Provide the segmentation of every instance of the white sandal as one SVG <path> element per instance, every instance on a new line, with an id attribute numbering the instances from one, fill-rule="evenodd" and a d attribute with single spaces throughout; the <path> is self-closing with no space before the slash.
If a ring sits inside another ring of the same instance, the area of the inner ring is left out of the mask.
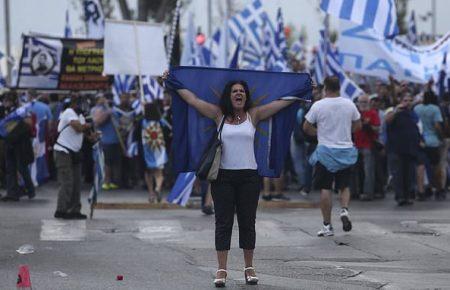
<path id="1" fill-rule="evenodd" d="M 226 282 L 227 270 L 223 269 L 218 269 L 216 272 L 216 276 L 218 272 L 225 272 L 226 274 L 225 278 L 216 278 L 214 279 L 214 283 L 216 288 L 220 288 L 225 287 Z"/>
<path id="2" fill-rule="evenodd" d="M 257 285 L 257 284 L 259 280 L 257 276 L 247 275 L 247 270 L 255 270 L 254 267 L 247 267 L 245 268 L 244 269 L 244 273 L 246 284 L 251 285 Z"/>

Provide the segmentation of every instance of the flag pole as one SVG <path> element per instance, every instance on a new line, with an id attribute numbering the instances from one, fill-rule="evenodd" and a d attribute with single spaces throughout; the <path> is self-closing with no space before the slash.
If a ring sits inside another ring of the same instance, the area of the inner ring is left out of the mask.
<path id="1" fill-rule="evenodd" d="M 7 76 L 6 80 L 7 84 L 11 85 L 11 79 L 12 81 L 11 74 L 11 64 L 9 60 L 11 59 L 11 53 L 10 32 L 10 17 L 9 0 L 4 0 L 4 11 L 5 23 L 4 21 L 5 29 L 5 42 L 6 48 L 5 53 L 6 51 Z"/>
<path id="2" fill-rule="evenodd" d="M 141 65 L 140 51 L 137 32 L 137 27 L 136 22 L 133 22 L 134 36 L 136 52 L 136 56 L 138 73 L 139 80 L 140 94 L 140 101 L 141 99 L 140 105 L 143 106 L 144 100 L 143 84 L 142 80 Z"/>
<path id="3" fill-rule="evenodd" d="M 324 41 L 324 77 L 327 77 L 327 59 L 329 40 L 329 14 L 326 14 L 324 21 L 324 28 L 325 26 L 324 33 L 325 34 Z"/>
<path id="4" fill-rule="evenodd" d="M 174 42 L 176 31 L 177 24 L 179 21 L 179 16 L 181 9 L 181 0 L 177 0 L 176 7 L 174 14 L 174 18 L 173 18 L 170 32 L 169 39 L 167 45 L 167 55 L 168 67 L 170 67 L 170 65 L 172 57 Z"/>

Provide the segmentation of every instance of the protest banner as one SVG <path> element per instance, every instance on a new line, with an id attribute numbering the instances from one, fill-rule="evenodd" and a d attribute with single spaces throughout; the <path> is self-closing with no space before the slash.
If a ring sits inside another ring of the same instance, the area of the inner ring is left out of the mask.
<path id="1" fill-rule="evenodd" d="M 33 36 L 25 35 L 23 38 L 23 49 L 19 67 L 17 88 L 28 89 L 65 90 L 106 90 L 111 87 L 112 77 L 102 76 L 103 68 L 103 40 L 59 38 L 44 36 Z"/>
<path id="2" fill-rule="evenodd" d="M 410 44 L 398 37 L 391 39 L 378 39 L 370 30 L 347 21 L 340 21 L 340 34 L 338 42 L 340 62 L 346 71 L 365 75 L 378 77 L 387 80 L 390 75 L 394 76 L 397 80 L 408 81 L 416 83 L 426 83 L 432 78 L 436 79 L 440 69 L 442 60 L 444 53 L 450 50 L 450 32 L 431 45 L 425 46 L 415 46 Z"/>
<path id="3" fill-rule="evenodd" d="M 141 22 L 109 20 L 105 21 L 105 59 L 104 74 L 113 75 L 121 74 L 134 75 L 148 75 L 152 76 L 159 75 L 167 68 L 167 61 L 164 43 L 164 35 L 162 26 Z"/>

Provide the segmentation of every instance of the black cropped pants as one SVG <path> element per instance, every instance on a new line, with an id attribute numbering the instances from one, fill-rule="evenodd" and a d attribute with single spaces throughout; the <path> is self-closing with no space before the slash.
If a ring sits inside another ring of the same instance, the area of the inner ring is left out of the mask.
<path id="1" fill-rule="evenodd" d="M 232 231 L 234 220 L 234 214 L 236 211 L 239 228 L 239 244 L 240 248 L 249 250 L 255 248 L 256 233 L 255 228 L 256 212 L 258 204 L 261 183 L 257 170 L 228 170 L 220 169 L 217 180 L 211 183 L 211 188 L 215 211 L 215 246 L 217 251 L 229 250 L 231 241 Z"/>

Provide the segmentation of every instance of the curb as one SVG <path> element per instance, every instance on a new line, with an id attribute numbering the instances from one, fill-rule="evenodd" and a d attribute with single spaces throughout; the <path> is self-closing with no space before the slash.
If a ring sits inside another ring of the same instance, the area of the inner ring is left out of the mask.
<path id="1" fill-rule="evenodd" d="M 200 205 L 197 203 L 189 203 L 184 207 L 180 206 L 176 204 L 166 203 L 153 204 L 147 203 L 142 203 L 110 202 L 112 203 L 104 202 L 100 202 L 95 205 L 94 209 L 115 210 L 138 210 L 142 209 L 161 210 L 193 209 L 201 209 Z M 319 208 L 319 202 L 293 201 L 260 201 L 258 207 L 264 209 L 289 208 L 289 209 L 302 208 Z"/>

